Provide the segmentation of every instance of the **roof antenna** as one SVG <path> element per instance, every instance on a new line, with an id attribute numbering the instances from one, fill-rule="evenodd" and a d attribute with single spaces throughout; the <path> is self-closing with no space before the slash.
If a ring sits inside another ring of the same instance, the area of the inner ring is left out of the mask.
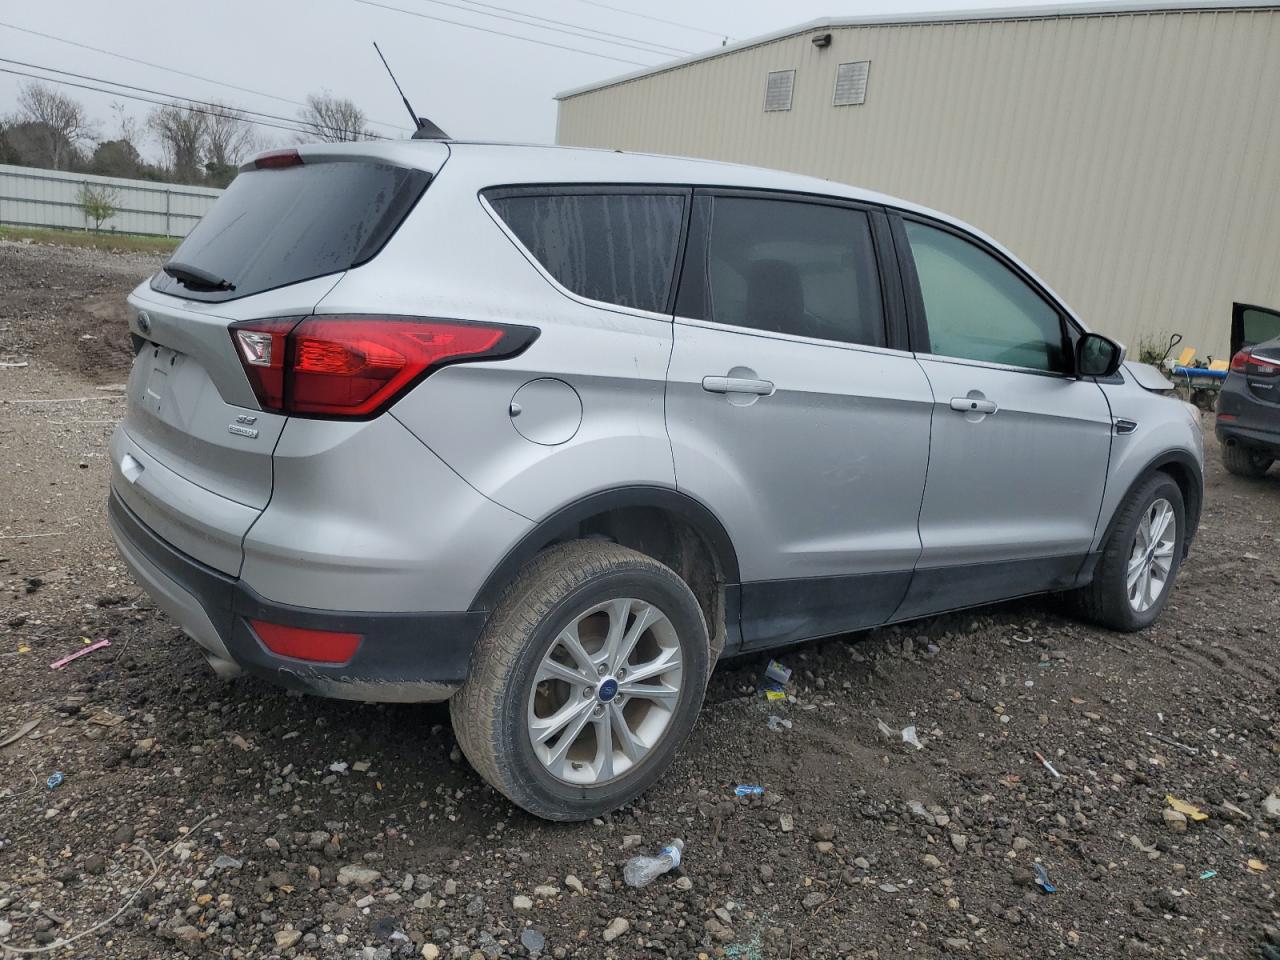
<path id="1" fill-rule="evenodd" d="M 375 40 L 373 45 L 383 63 L 415 125 L 415 131 L 410 139 L 419 140 L 445 140 L 449 139 L 448 135 L 440 128 L 428 119 L 418 116 L 405 95 Z"/>

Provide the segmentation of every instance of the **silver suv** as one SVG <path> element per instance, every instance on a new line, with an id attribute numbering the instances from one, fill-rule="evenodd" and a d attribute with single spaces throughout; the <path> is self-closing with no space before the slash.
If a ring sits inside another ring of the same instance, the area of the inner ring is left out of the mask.
<path id="1" fill-rule="evenodd" d="M 243 670 L 313 694 L 373 701 L 450 701 L 457 739 L 477 771 L 518 805 L 546 819 L 584 819 L 628 802 L 659 778 L 693 725 L 717 659 L 1030 594 L 1070 591 L 1086 616 L 1116 630 L 1142 629 L 1160 613 L 1197 525 L 1202 495 L 1202 432 L 1189 407 L 1145 386 L 1116 343 L 1089 332 L 1035 276 L 995 242 L 939 213 L 837 183 L 719 163 L 560 148 L 423 141 L 297 148 L 252 161 L 156 276 L 130 296 L 135 348 L 127 415 L 112 439 L 111 528 L 134 575 L 225 675 Z"/>

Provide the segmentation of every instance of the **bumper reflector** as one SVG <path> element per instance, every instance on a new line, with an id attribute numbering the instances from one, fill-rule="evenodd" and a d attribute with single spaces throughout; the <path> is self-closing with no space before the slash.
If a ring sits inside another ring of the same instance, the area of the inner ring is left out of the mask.
<path id="1" fill-rule="evenodd" d="M 267 649 L 278 655 L 317 663 L 342 664 L 349 662 L 357 650 L 363 638 L 361 634 L 315 630 L 277 624 L 256 620 L 248 620 L 251 628 Z"/>

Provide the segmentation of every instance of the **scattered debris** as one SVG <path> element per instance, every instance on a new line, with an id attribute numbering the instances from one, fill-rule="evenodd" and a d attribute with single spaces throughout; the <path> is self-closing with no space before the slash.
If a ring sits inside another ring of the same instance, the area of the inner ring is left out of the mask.
<path id="1" fill-rule="evenodd" d="M 1216 870 L 1210 869 L 1206 869 L 1198 876 L 1201 881 L 1209 880 L 1215 878 L 1218 874 Z"/>
<path id="2" fill-rule="evenodd" d="M 781 718 L 775 715 L 770 715 L 767 719 L 767 724 L 770 731 L 776 732 L 782 729 L 792 729 L 794 723 L 789 719 Z"/>
<path id="3" fill-rule="evenodd" d="M 684 846 L 683 840 L 676 838 L 661 849 L 656 857 L 637 856 L 628 861 L 623 868 L 624 879 L 629 887 L 644 887 L 663 874 L 680 865 Z"/>
<path id="4" fill-rule="evenodd" d="M 1260 860 L 1255 858 L 1252 858 L 1247 861 L 1247 868 L 1255 872 L 1263 872 L 1268 869 L 1267 865 Z"/>
<path id="5" fill-rule="evenodd" d="M 11 734 L 0 740 L 0 749 L 7 747 L 30 734 L 40 724 L 40 719 L 36 718 L 25 722 L 18 730 Z"/>
<path id="6" fill-rule="evenodd" d="M 51 775 L 49 776 L 46 782 L 47 789 L 51 791 L 57 788 L 65 779 L 64 774 L 60 771 L 56 771 Z"/>
<path id="7" fill-rule="evenodd" d="M 1166 795 L 1166 801 L 1173 810 L 1192 820 L 1197 822 L 1209 819 L 1209 816 L 1193 805 L 1179 799 L 1171 795 Z"/>
<path id="8" fill-rule="evenodd" d="M 782 686 L 776 683 L 765 684 L 764 691 L 766 699 L 770 701 L 778 701 L 786 699 L 786 693 Z"/>
<path id="9" fill-rule="evenodd" d="M 102 709 L 89 718 L 88 722 L 94 724 L 107 727 L 113 727 L 117 726 L 124 721 L 125 717 L 111 712 L 110 710 Z"/>
<path id="10" fill-rule="evenodd" d="M 1056 886 L 1050 881 L 1047 871 L 1041 863 L 1035 861 L 1032 866 L 1036 876 L 1036 884 L 1041 888 L 1044 893 L 1049 894 L 1055 893 L 1057 890 Z"/>
<path id="11" fill-rule="evenodd" d="M 762 796 L 764 793 L 764 787 L 757 785 L 748 785 L 740 784 L 735 787 L 734 795 L 739 797 L 750 796 Z"/>
<path id="12" fill-rule="evenodd" d="M 1061 778 L 1061 774 L 1056 769 L 1050 761 L 1048 761 L 1044 755 L 1037 751 L 1033 754 L 1039 762 L 1051 773 L 1054 778 Z"/>
<path id="13" fill-rule="evenodd" d="M 916 731 L 916 727 L 912 725 L 905 727 L 899 731 L 890 727 L 881 720 L 877 719 L 877 725 L 880 732 L 887 738 L 900 740 L 913 746 L 918 750 L 923 749 L 923 744 L 919 741 Z"/>
<path id="14" fill-rule="evenodd" d="M 328 766 L 327 770 L 330 772 L 340 774 L 346 774 L 348 770 L 348 764 L 343 761 L 335 761 Z"/>
<path id="15" fill-rule="evenodd" d="M 97 650 L 110 646 L 111 641 L 105 638 L 96 642 L 90 644 L 77 651 L 51 663 L 50 668 L 54 670 L 60 670 L 71 662 Z"/>
<path id="16" fill-rule="evenodd" d="M 1264 800 L 1262 806 L 1264 816 L 1270 819 L 1280 819 L 1280 796 L 1275 793 L 1270 793 Z"/>
<path id="17" fill-rule="evenodd" d="M 791 681 L 792 670 L 779 663 L 775 660 L 771 660 L 766 668 L 765 675 L 768 679 L 780 684 L 785 684 Z"/>
<path id="18" fill-rule="evenodd" d="M 1191 755 L 1198 755 L 1199 750 L 1196 748 L 1158 733 L 1146 732 L 1147 736 L 1174 747 L 1178 748 Z"/>

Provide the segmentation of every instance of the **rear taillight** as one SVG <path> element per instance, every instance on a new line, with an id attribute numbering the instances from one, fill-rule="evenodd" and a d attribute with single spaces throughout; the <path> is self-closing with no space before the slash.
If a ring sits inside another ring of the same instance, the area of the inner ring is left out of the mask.
<path id="1" fill-rule="evenodd" d="M 280 149 L 263 153 L 254 158 L 253 162 L 255 169 L 279 169 L 302 165 L 304 161 L 296 149 Z"/>
<path id="2" fill-rule="evenodd" d="M 1280 362 L 1260 357 L 1252 353 L 1248 348 L 1238 352 L 1233 356 L 1230 367 L 1232 371 L 1243 373 L 1252 376 L 1268 377 L 1280 374 Z"/>
<path id="3" fill-rule="evenodd" d="M 262 409 L 293 415 L 352 418 L 367 418 L 377 415 L 408 389 L 434 370 L 455 362 L 496 359 L 514 356 L 531 344 L 539 332 L 534 328 L 495 324 L 405 317 L 331 316 L 242 322 L 230 328 L 241 361 Z"/>
<path id="4" fill-rule="evenodd" d="M 277 624 L 259 620 L 249 620 L 250 626 L 267 649 L 280 656 L 320 663 L 341 665 L 350 662 L 363 638 L 361 634 L 342 632 L 324 631 Z"/>

